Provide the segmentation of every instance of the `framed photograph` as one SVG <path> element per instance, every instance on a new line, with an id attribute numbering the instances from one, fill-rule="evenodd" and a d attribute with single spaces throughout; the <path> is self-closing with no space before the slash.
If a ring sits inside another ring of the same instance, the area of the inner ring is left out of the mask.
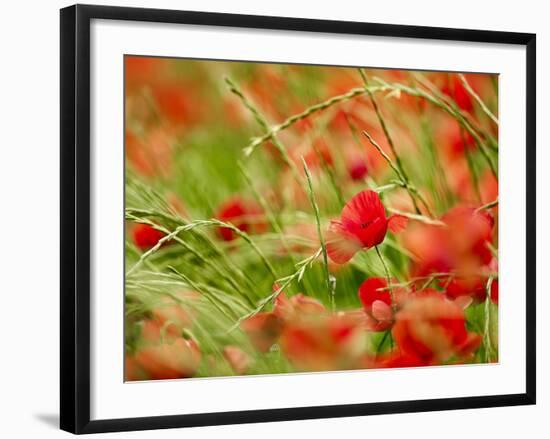
<path id="1" fill-rule="evenodd" d="M 74 433 L 86 433 L 535 404 L 535 40 L 533 34 L 195 12 L 76 5 L 61 10 L 61 428 Z"/>

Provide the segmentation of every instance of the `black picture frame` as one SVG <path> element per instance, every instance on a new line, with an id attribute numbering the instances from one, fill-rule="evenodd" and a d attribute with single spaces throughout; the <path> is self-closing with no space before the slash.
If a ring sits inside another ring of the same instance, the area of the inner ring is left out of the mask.
<path id="1" fill-rule="evenodd" d="M 536 282 L 535 174 L 536 162 L 536 34 L 352 22 L 167 10 L 102 6 L 76 5 L 62 9 L 60 17 L 61 152 L 61 243 L 61 280 L 60 423 L 62 429 L 76 434 L 151 429 L 339 417 L 536 404 L 536 324 L 535 320 Z M 229 412 L 96 420 L 90 420 L 90 161 L 90 22 L 94 19 L 119 20 L 300 31 L 473 42 L 514 44 L 526 46 L 526 116 L 527 176 L 526 289 L 527 295 L 526 318 L 526 392 L 515 394 L 437 399 Z"/>

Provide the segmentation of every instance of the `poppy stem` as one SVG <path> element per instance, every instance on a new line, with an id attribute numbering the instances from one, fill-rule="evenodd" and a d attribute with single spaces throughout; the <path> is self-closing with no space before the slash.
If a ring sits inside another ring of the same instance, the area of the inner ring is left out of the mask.
<path id="1" fill-rule="evenodd" d="M 395 314 L 396 310 L 397 304 L 396 304 L 393 292 L 393 288 L 392 286 L 390 273 L 386 263 L 378 246 L 375 246 L 375 249 L 380 260 L 383 266 L 387 280 L 388 290 L 390 294 L 392 304 L 392 308 Z"/>

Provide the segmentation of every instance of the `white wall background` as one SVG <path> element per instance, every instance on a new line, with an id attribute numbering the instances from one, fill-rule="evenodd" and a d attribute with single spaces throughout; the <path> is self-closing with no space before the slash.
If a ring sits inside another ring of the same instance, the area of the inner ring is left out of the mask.
<path id="1" fill-rule="evenodd" d="M 0 21 L 0 336 L 0 433 L 2 437 L 61 437 L 67 434 L 57 430 L 58 408 L 58 374 L 59 198 L 59 117 L 59 28 L 58 9 L 71 3 L 64 1 L 31 1 L 3 3 Z M 477 28 L 537 33 L 538 117 L 538 303 L 538 406 L 307 421 L 101 435 L 106 437 L 167 438 L 173 437 L 202 438 L 234 437 L 247 438 L 314 437 L 318 438 L 351 437 L 369 438 L 380 437 L 434 438 L 521 437 L 528 434 L 543 438 L 549 429 L 547 416 L 550 412 L 550 381 L 545 373 L 548 369 L 550 350 L 548 346 L 550 323 L 545 318 L 548 302 L 544 280 L 547 263 L 545 248 L 550 247 L 550 233 L 546 225 L 550 208 L 545 204 L 550 192 L 550 150 L 542 148 L 550 141 L 550 130 L 545 122 L 550 116 L 546 99 L 550 99 L 550 88 L 546 79 L 550 73 L 550 30 L 544 2 L 529 0 L 514 2 L 467 0 L 444 1 L 398 0 L 371 3 L 348 0 L 333 2 L 298 2 L 294 0 L 277 0 L 269 3 L 249 0 L 127 1 L 89 1 L 89 3 L 288 16 L 451 27 Z"/>

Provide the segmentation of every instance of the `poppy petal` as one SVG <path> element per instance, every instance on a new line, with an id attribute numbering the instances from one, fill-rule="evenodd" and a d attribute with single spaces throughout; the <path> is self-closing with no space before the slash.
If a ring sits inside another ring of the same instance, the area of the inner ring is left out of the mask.
<path id="1" fill-rule="evenodd" d="M 377 193 L 371 190 L 364 190 L 353 197 L 343 208 L 341 217 L 343 225 L 347 228 L 360 225 L 366 222 L 372 222 L 377 218 L 381 218 L 385 219 L 385 211 L 379 196 Z"/>
<path id="2" fill-rule="evenodd" d="M 388 228 L 391 232 L 396 233 L 403 231 L 406 227 L 408 223 L 408 218 L 404 216 L 400 215 L 391 215 L 388 220 Z"/>
<path id="3" fill-rule="evenodd" d="M 343 264 L 349 261 L 361 248 L 361 242 L 353 235 L 347 232 L 339 222 L 333 221 L 326 235 L 326 247 L 329 258 L 334 262 L 338 264 Z"/>
<path id="4" fill-rule="evenodd" d="M 393 313 L 391 308 L 388 304 L 381 300 L 375 300 L 372 304 L 372 316 L 379 321 L 391 321 L 393 317 Z"/>

